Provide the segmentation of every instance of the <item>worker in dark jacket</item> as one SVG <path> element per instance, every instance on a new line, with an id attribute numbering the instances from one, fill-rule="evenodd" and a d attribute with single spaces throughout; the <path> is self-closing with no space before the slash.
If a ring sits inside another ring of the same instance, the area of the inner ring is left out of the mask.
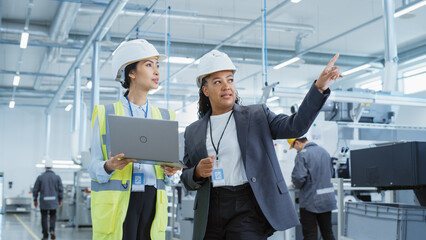
<path id="1" fill-rule="evenodd" d="M 33 193 L 34 205 L 36 209 L 38 205 L 38 196 L 40 192 L 40 202 L 41 220 L 43 237 L 42 240 L 47 239 L 50 231 L 51 239 L 56 239 L 55 235 L 56 209 L 62 206 L 63 192 L 63 187 L 62 183 L 61 178 L 57 175 L 51 170 L 53 165 L 52 160 L 46 160 L 45 167 L 46 171 L 38 177 L 34 185 Z M 47 218 L 48 213 L 50 216 L 50 227 L 48 229 Z"/>
<path id="2" fill-rule="evenodd" d="M 305 136 L 297 139 L 287 139 L 290 145 L 290 149 L 295 148 L 298 152 L 295 159 L 295 165 L 292 174 L 292 181 L 295 187 L 300 189 L 299 199 L 300 215 L 304 240 L 310 240 L 317 239 L 317 234 L 316 227 L 318 223 L 323 240 L 334 240 L 331 222 L 331 211 L 337 208 L 333 185 L 330 180 L 333 169 L 331 165 L 330 156 L 325 149 L 312 142 L 309 142 Z"/>

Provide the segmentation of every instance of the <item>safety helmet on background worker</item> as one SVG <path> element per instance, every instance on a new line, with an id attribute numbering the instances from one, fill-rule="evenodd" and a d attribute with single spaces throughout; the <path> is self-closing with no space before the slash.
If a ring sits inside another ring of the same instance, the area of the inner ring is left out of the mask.
<path id="1" fill-rule="evenodd" d="M 292 139 L 287 139 L 287 143 L 288 142 L 290 146 L 289 149 L 292 149 L 293 147 L 294 141 L 295 143 L 296 138 L 290 138 Z"/>
<path id="2" fill-rule="evenodd" d="M 288 142 L 290 146 L 289 149 L 293 149 L 294 147 L 295 141 L 297 140 L 304 139 L 308 139 L 307 136 L 307 134 L 304 135 L 300 137 L 296 138 L 287 139 L 287 143 Z"/>
<path id="3" fill-rule="evenodd" d="M 53 161 L 50 159 L 46 159 L 45 162 L 45 168 L 52 168 L 53 166 Z"/>
<path id="4" fill-rule="evenodd" d="M 112 54 L 112 70 L 116 81 L 123 82 L 125 78 L 124 73 L 125 67 L 128 65 L 141 60 L 153 57 L 158 57 L 158 61 L 161 61 L 167 58 L 166 56 L 159 54 L 155 47 L 147 41 L 143 39 L 136 39 L 126 42 L 122 42 Z"/>
<path id="5" fill-rule="evenodd" d="M 235 73 L 236 69 L 235 65 L 234 65 L 229 57 L 226 53 L 221 52 L 217 50 L 212 50 L 204 55 L 204 56 L 200 58 L 200 62 L 198 65 L 196 82 L 198 87 L 201 87 L 202 81 L 203 78 L 208 75 L 212 73 L 220 71 L 229 70 Z"/>

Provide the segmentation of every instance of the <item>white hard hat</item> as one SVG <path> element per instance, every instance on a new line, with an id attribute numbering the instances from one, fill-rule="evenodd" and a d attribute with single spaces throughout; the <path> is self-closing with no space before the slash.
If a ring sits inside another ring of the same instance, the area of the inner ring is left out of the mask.
<path id="1" fill-rule="evenodd" d="M 120 81 L 124 80 L 124 70 L 126 66 L 132 63 L 145 59 L 153 57 L 158 57 L 158 61 L 162 61 L 162 60 L 166 59 L 166 56 L 160 55 L 154 46 L 147 41 L 143 39 L 136 39 L 126 42 L 122 42 L 118 47 L 112 54 L 112 71 L 116 81 Z"/>
<path id="2" fill-rule="evenodd" d="M 204 55 L 200 60 L 200 62 L 198 66 L 197 77 L 196 79 L 198 88 L 199 87 L 201 87 L 201 82 L 204 77 L 209 74 L 216 72 L 225 70 L 229 70 L 233 71 L 234 74 L 236 70 L 236 68 L 234 64 L 233 64 L 231 60 L 226 53 L 221 52 L 217 50 L 212 50 Z"/>
<path id="3" fill-rule="evenodd" d="M 45 162 L 45 168 L 52 168 L 53 166 L 53 161 L 50 159 L 46 159 Z"/>

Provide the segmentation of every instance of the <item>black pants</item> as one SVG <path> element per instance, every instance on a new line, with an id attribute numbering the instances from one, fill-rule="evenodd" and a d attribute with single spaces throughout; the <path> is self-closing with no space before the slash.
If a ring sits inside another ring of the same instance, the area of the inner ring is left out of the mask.
<path id="1" fill-rule="evenodd" d="M 55 231 L 56 213 L 56 209 L 52 210 L 50 210 L 40 209 L 41 213 L 41 222 L 42 228 L 43 238 L 48 238 L 49 234 L 49 232 L 53 232 Z M 47 219 L 48 213 L 50 217 L 50 227 L 48 227 Z"/>
<path id="2" fill-rule="evenodd" d="M 246 239 L 255 240 L 265 240 L 275 231 L 264 216 L 259 207 L 249 184 L 245 184 L 237 187 L 220 187 L 212 188 L 211 193 L 208 220 L 206 232 L 204 240 L 217 240 L 221 239 L 232 240 Z"/>
<path id="3" fill-rule="evenodd" d="M 333 235 L 332 229 L 331 218 L 331 211 L 323 213 L 316 213 L 310 212 L 303 208 L 300 208 L 300 215 L 304 240 L 317 240 L 317 222 L 320 229 L 321 235 L 324 240 L 333 240 L 335 239 Z"/>
<path id="4" fill-rule="evenodd" d="M 153 219 L 155 215 L 156 195 L 156 188 L 149 186 L 145 186 L 145 192 L 131 192 L 129 204 L 125 220 L 123 224 L 123 240 L 146 240 L 150 239 L 150 231 Z"/>

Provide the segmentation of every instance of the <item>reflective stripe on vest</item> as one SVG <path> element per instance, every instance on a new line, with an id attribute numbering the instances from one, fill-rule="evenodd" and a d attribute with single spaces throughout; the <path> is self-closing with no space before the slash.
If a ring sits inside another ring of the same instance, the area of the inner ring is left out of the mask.
<path id="1" fill-rule="evenodd" d="M 128 191 L 129 189 L 130 181 L 128 180 L 124 185 L 122 181 L 123 180 L 110 180 L 106 183 L 99 183 L 96 181 L 92 180 L 91 185 L 91 191 Z"/>
<path id="2" fill-rule="evenodd" d="M 108 183 L 100 183 L 95 180 L 91 180 L 92 200 L 92 211 L 93 239 L 122 239 L 122 227 L 127 211 L 131 190 L 132 164 L 129 164 L 121 170 L 115 170 Z M 156 209 L 154 219 L 151 226 L 151 239 L 165 239 L 165 232 L 167 225 L 167 207 L 168 203 L 165 189 L 164 174 L 164 170 L 159 166 L 155 165 L 156 181 L 157 186 Z M 92 122 L 92 128 L 97 117 L 99 124 L 99 129 L 104 160 L 109 160 L 110 145 L 110 141 L 108 123 L 108 115 L 112 114 L 119 115 L 125 115 L 124 108 L 120 100 L 116 103 L 104 106 L 102 105 L 97 105 L 93 113 Z M 158 108 L 151 106 L 152 118 L 156 119 L 175 120 L 175 112 L 170 110 Z"/>

